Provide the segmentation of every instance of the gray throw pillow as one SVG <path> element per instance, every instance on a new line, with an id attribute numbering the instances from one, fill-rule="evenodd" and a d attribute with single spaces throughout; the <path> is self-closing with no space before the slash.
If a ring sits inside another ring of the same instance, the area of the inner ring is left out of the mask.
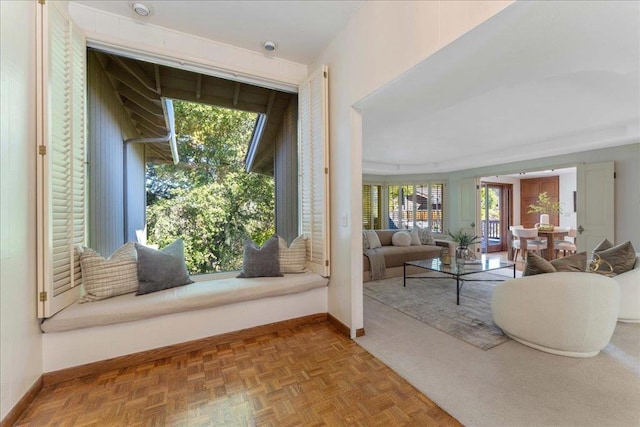
<path id="1" fill-rule="evenodd" d="M 582 252 L 577 254 L 548 261 L 533 252 L 527 256 L 527 260 L 523 274 L 523 276 L 530 276 L 540 274 L 556 272 L 585 272 L 587 256 L 586 252 Z"/>
<path id="2" fill-rule="evenodd" d="M 140 244 L 136 243 L 136 248 L 138 260 L 137 266 L 138 280 L 139 283 L 136 295 L 142 295 L 189 284 L 194 283 L 190 278 L 186 266 L 184 256 L 184 242 L 180 238 L 159 251 Z"/>
<path id="3" fill-rule="evenodd" d="M 636 257 L 635 250 L 630 241 L 625 242 L 615 246 L 605 238 L 594 250 L 594 254 L 598 254 L 601 258 L 611 265 L 615 274 L 620 274 L 633 269 L 636 261 Z"/>
<path id="4" fill-rule="evenodd" d="M 279 242 L 276 235 L 266 241 L 260 249 L 253 241 L 249 240 L 245 242 L 243 258 L 243 267 L 241 273 L 236 277 L 241 278 L 264 277 L 282 277 L 283 275 L 280 270 L 279 253 Z"/>

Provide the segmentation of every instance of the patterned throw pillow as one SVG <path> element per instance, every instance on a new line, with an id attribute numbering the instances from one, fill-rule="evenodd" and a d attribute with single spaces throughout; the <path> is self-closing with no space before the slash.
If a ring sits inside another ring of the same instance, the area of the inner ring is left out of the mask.
<path id="1" fill-rule="evenodd" d="M 435 242 L 432 234 L 430 230 L 429 229 L 425 229 L 418 226 L 417 228 L 420 236 L 420 241 L 422 245 L 435 245 Z"/>
<path id="2" fill-rule="evenodd" d="M 569 256 L 548 261 L 533 252 L 527 256 L 527 260 L 523 274 L 523 276 L 528 276 L 546 273 L 559 272 L 585 272 L 587 256 L 586 251 Z"/>
<path id="3" fill-rule="evenodd" d="M 265 242 L 260 249 L 252 240 L 247 240 L 244 247 L 243 262 L 243 267 L 241 273 L 236 277 L 241 278 L 264 277 L 282 277 L 283 275 L 280 270 L 279 255 L 279 243 L 277 237 L 274 236 Z"/>
<path id="4" fill-rule="evenodd" d="M 137 255 L 134 243 L 128 243 L 115 251 L 107 260 L 90 248 L 79 247 L 80 259 L 83 282 L 84 294 L 78 302 L 82 303 L 96 301 L 120 295 L 137 291 L 138 287 L 137 270 Z"/>
<path id="5" fill-rule="evenodd" d="M 625 242 L 615 246 L 605 238 L 593 251 L 596 254 L 603 260 L 612 266 L 613 272 L 617 275 L 633 269 L 636 261 L 636 257 L 635 250 L 630 241 Z"/>
<path id="6" fill-rule="evenodd" d="M 135 245 L 138 257 L 137 270 L 139 284 L 136 295 L 142 295 L 189 284 L 194 283 L 190 278 L 185 262 L 184 253 L 184 240 L 178 239 L 161 250 L 157 250 L 140 244 Z"/>
<path id="7" fill-rule="evenodd" d="M 307 271 L 306 264 L 306 238 L 302 235 L 294 239 L 292 243 L 288 246 L 286 240 L 279 236 L 278 235 L 279 246 L 280 268 L 280 273 L 302 273 Z"/>

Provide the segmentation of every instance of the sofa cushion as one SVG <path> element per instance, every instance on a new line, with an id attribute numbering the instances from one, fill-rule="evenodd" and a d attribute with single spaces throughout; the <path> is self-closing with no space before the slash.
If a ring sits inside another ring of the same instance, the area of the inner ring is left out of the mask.
<path id="1" fill-rule="evenodd" d="M 424 245 L 420 246 L 408 246 L 404 247 L 396 246 L 383 246 L 377 250 L 384 254 L 386 268 L 402 267 L 405 261 L 411 261 L 438 257 L 442 248 L 438 246 Z M 370 271 L 369 257 L 363 256 L 363 271 Z"/>
<path id="2" fill-rule="evenodd" d="M 636 261 L 636 255 L 635 250 L 630 241 L 625 242 L 615 246 L 605 238 L 594 250 L 594 254 L 597 254 L 602 259 L 611 265 L 615 274 L 621 274 L 633 269 Z"/>
<path id="3" fill-rule="evenodd" d="M 393 246 L 411 246 L 411 236 L 408 232 L 404 231 L 397 231 L 392 237 L 392 242 Z"/>
<path id="4" fill-rule="evenodd" d="M 530 276 L 538 274 L 558 272 L 586 272 L 586 262 L 587 256 L 585 251 L 577 254 L 548 261 L 533 252 L 527 256 L 527 260 L 523 274 L 523 276 Z"/>
<path id="5" fill-rule="evenodd" d="M 398 230 L 374 230 L 377 235 L 382 246 L 391 246 L 392 244 L 392 237 Z"/>

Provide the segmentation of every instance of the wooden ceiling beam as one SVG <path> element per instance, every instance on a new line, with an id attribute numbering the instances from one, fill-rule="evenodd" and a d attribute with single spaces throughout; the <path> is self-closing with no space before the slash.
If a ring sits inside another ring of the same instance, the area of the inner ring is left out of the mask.
<path id="1" fill-rule="evenodd" d="M 134 123 L 137 128 L 142 131 L 142 134 L 146 137 L 165 137 L 167 134 L 161 131 L 158 131 L 146 125 L 146 123 L 140 122 L 133 120 Z"/>
<path id="2" fill-rule="evenodd" d="M 162 124 L 158 124 L 155 120 L 156 116 L 146 115 L 142 115 L 135 113 L 137 112 L 130 111 L 130 116 L 134 121 L 139 122 L 145 123 L 148 128 L 154 129 L 166 135 L 167 131 L 166 125 Z"/>
<path id="3" fill-rule="evenodd" d="M 154 70 L 155 78 L 156 90 L 158 94 L 161 94 L 161 83 L 160 72 L 160 68 L 158 64 L 154 64 Z"/>
<path id="4" fill-rule="evenodd" d="M 241 85 L 239 82 L 236 82 L 235 84 L 233 100 L 233 104 L 235 107 L 238 103 L 240 93 Z"/>
<path id="5" fill-rule="evenodd" d="M 142 96 L 152 101 L 159 100 L 159 94 L 154 91 L 150 90 L 141 84 L 138 79 L 134 78 L 130 73 L 118 66 L 116 62 L 112 62 L 106 67 L 105 71 L 111 76 L 135 91 Z"/>
<path id="6" fill-rule="evenodd" d="M 164 112 L 157 114 L 149 111 L 143 108 L 139 105 L 127 99 L 123 103 L 124 107 L 129 110 L 135 112 L 140 115 L 145 116 L 150 116 L 148 120 L 154 120 L 150 117 L 160 118 L 164 123 Z"/>
<path id="7" fill-rule="evenodd" d="M 129 87 L 124 85 L 120 85 L 117 90 L 120 95 L 126 98 L 130 101 L 138 105 L 153 114 L 163 116 L 165 116 L 160 103 L 160 100 L 156 101 L 152 101 L 144 97 Z"/>
<path id="8" fill-rule="evenodd" d="M 136 60 L 131 59 L 112 55 L 109 57 L 116 62 L 125 69 L 149 90 L 156 91 L 156 85 L 152 78 L 142 69 Z"/>
<path id="9" fill-rule="evenodd" d="M 263 104 L 258 104 L 239 101 L 235 106 L 232 99 L 228 98 L 203 94 L 199 100 L 195 98 L 195 94 L 192 92 L 184 90 L 168 88 L 165 87 L 163 91 L 163 96 L 174 99 L 186 101 L 196 102 L 233 109 L 256 113 L 265 113 L 267 106 Z"/>

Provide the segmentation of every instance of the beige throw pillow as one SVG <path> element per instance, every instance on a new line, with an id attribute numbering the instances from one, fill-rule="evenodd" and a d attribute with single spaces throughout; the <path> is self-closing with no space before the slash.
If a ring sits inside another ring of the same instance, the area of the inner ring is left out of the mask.
<path id="1" fill-rule="evenodd" d="M 394 233 L 392 237 L 392 242 L 393 246 L 410 246 L 412 241 L 411 236 L 408 232 L 404 231 L 399 231 L 395 233 Z"/>
<path id="2" fill-rule="evenodd" d="M 92 249 L 83 247 L 79 248 L 84 294 L 78 302 L 82 303 L 96 301 L 128 293 L 136 292 L 138 288 L 137 269 L 137 253 L 134 243 L 128 243 L 115 251 L 110 257 L 106 259 Z"/>
<path id="3" fill-rule="evenodd" d="M 280 269 L 282 273 L 302 273 L 307 271 L 306 262 L 306 237 L 300 235 L 288 246 L 286 240 L 279 236 L 279 245 Z"/>
<path id="4" fill-rule="evenodd" d="M 364 230 L 363 233 L 363 238 L 365 242 L 364 247 L 366 249 L 373 249 L 380 248 L 382 245 L 379 238 L 378 234 L 373 230 Z"/>
<path id="5" fill-rule="evenodd" d="M 411 239 L 411 246 L 420 246 L 422 245 L 420 237 L 420 230 L 417 228 L 413 228 L 410 233 Z"/>

